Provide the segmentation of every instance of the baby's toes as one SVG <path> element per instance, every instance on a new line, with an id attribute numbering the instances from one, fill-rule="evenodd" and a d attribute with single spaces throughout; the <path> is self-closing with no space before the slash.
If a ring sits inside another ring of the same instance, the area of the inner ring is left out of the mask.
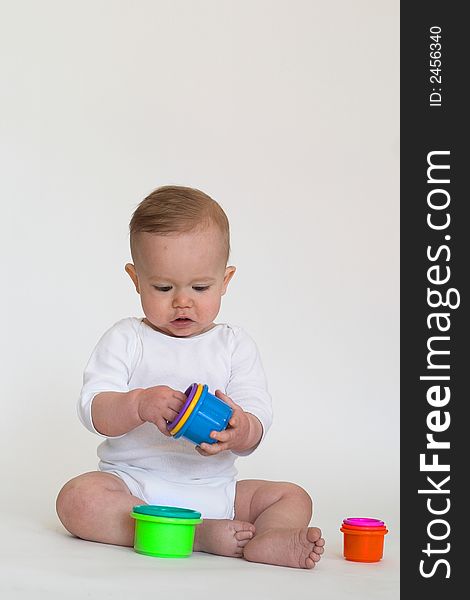
<path id="1" fill-rule="evenodd" d="M 254 535 L 256 528 L 252 523 L 248 522 L 234 520 L 232 523 L 233 530 L 235 531 L 235 535 L 236 539 L 245 539 L 244 534 L 250 533 Z M 242 537 L 237 537 L 240 535 Z"/>
<path id="2" fill-rule="evenodd" d="M 235 538 L 237 541 L 237 545 L 239 548 L 243 548 L 247 545 L 249 541 L 253 539 L 253 534 L 249 531 L 244 531 L 242 536 L 242 532 L 237 532 L 239 533 L 235 534 Z"/>
<path id="3" fill-rule="evenodd" d="M 319 561 L 321 558 L 321 556 L 314 551 L 309 554 L 309 558 L 315 562 L 315 563 Z"/>
<path id="4" fill-rule="evenodd" d="M 307 569 L 312 569 L 314 566 L 315 568 L 316 561 L 315 561 L 309 556 L 308 556 L 305 561 L 305 564 Z"/>
<path id="5" fill-rule="evenodd" d="M 243 530 L 235 533 L 235 538 L 236 538 L 238 542 L 243 542 L 247 543 L 251 538 L 252 540 L 254 533 L 251 531 L 247 530 Z"/>
<path id="6" fill-rule="evenodd" d="M 240 551 L 244 551 L 243 550 L 250 540 L 251 539 L 245 539 L 247 540 L 237 541 L 237 546 Z"/>
<path id="7" fill-rule="evenodd" d="M 308 527 L 307 530 L 307 539 L 310 543 L 314 544 L 318 544 L 323 539 L 321 536 L 321 531 L 319 528 L 315 527 Z"/>
<path id="8" fill-rule="evenodd" d="M 315 545 L 313 549 L 313 553 L 314 552 L 319 555 L 323 554 L 324 550 L 324 548 L 323 546 L 319 546 Z"/>
<path id="9" fill-rule="evenodd" d="M 238 531 L 235 535 L 235 539 L 240 542 L 244 541 L 244 540 L 248 541 L 249 540 L 253 537 L 253 533 L 250 531 Z"/>

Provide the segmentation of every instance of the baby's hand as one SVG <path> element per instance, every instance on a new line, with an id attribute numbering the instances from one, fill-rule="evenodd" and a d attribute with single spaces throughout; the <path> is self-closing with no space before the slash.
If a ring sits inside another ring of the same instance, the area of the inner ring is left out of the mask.
<path id="1" fill-rule="evenodd" d="M 240 451 L 247 450 L 250 446 L 250 435 L 252 432 L 249 413 L 245 412 L 240 406 L 236 404 L 225 394 L 219 390 L 216 390 L 215 395 L 229 405 L 233 410 L 227 429 L 220 431 L 211 431 L 210 438 L 217 440 L 217 443 L 210 444 L 202 442 L 200 446 L 196 446 L 196 450 L 203 456 L 210 456 L 226 450 L 231 450 Z"/>
<path id="2" fill-rule="evenodd" d="M 139 390 L 138 401 L 138 413 L 141 420 L 145 422 L 151 422 L 165 435 L 171 437 L 171 435 L 167 429 L 167 423 L 173 421 L 180 411 L 186 400 L 185 394 L 166 386 L 155 386 L 148 388 Z"/>

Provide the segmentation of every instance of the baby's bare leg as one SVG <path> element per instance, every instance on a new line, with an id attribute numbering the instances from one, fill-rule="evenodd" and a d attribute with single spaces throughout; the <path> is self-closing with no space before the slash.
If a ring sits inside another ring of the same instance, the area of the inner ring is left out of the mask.
<path id="1" fill-rule="evenodd" d="M 309 495 L 300 487 L 292 483 L 255 480 L 246 480 L 237 482 L 235 518 L 248 520 L 254 523 L 256 530 L 255 536 L 244 547 L 244 557 L 249 561 L 303 568 L 313 568 L 320 559 L 323 552 L 324 541 L 318 528 L 308 527 L 312 514 L 312 502 Z"/>
<path id="2" fill-rule="evenodd" d="M 237 520 L 221 519 L 204 519 L 202 523 L 196 527 L 194 546 L 194 551 L 200 551 L 220 555 L 241 558 L 243 555 L 243 549 L 248 542 L 254 536 L 255 528 L 252 523 Z"/>
<path id="3" fill-rule="evenodd" d="M 61 490 L 57 499 L 57 513 L 64 527 L 75 536 L 88 540 L 126 546 L 134 546 L 134 521 L 129 515 L 134 505 L 145 504 L 143 500 L 132 495 L 122 480 L 113 474 L 98 472 L 90 472 L 72 479 Z M 205 519 L 196 529 L 194 550 L 236 557 L 242 557 L 243 547 L 252 536 L 255 529 L 252 524 L 228 519 Z"/>
<path id="4" fill-rule="evenodd" d="M 143 500 L 132 495 L 127 487 L 120 478 L 112 474 L 100 472 L 90 472 L 79 476 L 66 483 L 59 493 L 56 504 L 57 513 L 64 527 L 75 536 L 87 540 L 125 546 L 133 546 L 134 538 L 134 521 L 129 515 L 133 506 L 146 503 Z"/>

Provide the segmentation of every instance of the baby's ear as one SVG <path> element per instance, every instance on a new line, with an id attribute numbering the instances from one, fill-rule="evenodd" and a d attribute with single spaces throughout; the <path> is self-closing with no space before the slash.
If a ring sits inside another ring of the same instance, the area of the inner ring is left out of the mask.
<path id="1" fill-rule="evenodd" d="M 236 270 L 236 267 L 232 266 L 228 266 L 225 271 L 222 295 L 224 295 L 226 291 L 228 285 Z"/>
<path id="2" fill-rule="evenodd" d="M 125 270 L 128 274 L 132 280 L 135 286 L 137 293 L 140 295 L 138 278 L 134 265 L 128 262 L 125 266 Z"/>

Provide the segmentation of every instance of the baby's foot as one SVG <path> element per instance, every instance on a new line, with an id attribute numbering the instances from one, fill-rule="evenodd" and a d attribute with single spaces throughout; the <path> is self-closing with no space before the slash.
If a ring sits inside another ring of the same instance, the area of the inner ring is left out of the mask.
<path id="1" fill-rule="evenodd" d="M 202 523 L 196 527 L 194 546 L 194 551 L 200 551 L 220 555 L 234 557 L 242 557 L 244 547 L 253 536 L 255 532 L 255 528 L 253 524 L 237 520 L 219 519 L 204 519 Z"/>
<path id="2" fill-rule="evenodd" d="M 285 566 L 312 569 L 319 560 L 324 550 L 325 541 L 321 536 L 321 530 L 315 527 L 309 527 L 300 529 L 278 528 L 270 529 L 257 535 L 249 542 L 244 550 L 244 558 L 250 561 Z"/>

